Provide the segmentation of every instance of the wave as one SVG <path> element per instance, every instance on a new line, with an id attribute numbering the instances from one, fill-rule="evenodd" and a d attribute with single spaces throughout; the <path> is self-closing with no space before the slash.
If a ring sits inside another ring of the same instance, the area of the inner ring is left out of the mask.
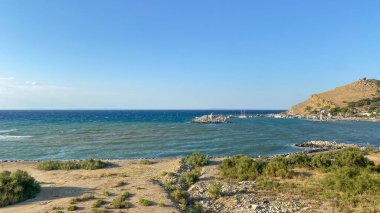
<path id="1" fill-rule="evenodd" d="M 30 138 L 34 136 L 18 136 L 4 135 L 0 135 L 0 140 L 17 140 L 19 139 Z"/>
<path id="2" fill-rule="evenodd" d="M 8 130 L 0 130 L 0 133 L 7 133 L 17 131 L 17 129 L 12 129 Z"/>

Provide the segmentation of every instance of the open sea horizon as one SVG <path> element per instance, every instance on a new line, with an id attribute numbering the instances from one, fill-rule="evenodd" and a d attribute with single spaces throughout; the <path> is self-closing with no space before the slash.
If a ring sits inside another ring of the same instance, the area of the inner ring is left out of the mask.
<path id="1" fill-rule="evenodd" d="M 196 150 L 214 157 L 241 154 L 256 156 L 260 155 L 265 156 L 300 151 L 294 144 L 312 140 L 326 140 L 363 145 L 380 146 L 380 123 L 370 122 L 353 122 L 345 121 L 323 122 L 294 119 L 280 119 L 260 117 L 241 119 L 236 118 L 230 119 L 231 123 L 225 124 L 195 124 L 190 122 L 194 117 L 212 113 L 228 115 L 232 114 L 239 115 L 241 110 L 0 110 L 0 160 L 59 160 L 92 158 L 111 159 L 154 158 L 166 158 L 183 157 Z M 245 110 L 246 114 L 259 114 L 278 113 L 286 110 Z"/>

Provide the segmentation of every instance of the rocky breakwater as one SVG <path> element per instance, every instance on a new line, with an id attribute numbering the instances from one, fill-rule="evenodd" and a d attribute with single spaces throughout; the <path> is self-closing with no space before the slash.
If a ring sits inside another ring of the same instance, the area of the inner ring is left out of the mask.
<path id="1" fill-rule="evenodd" d="M 313 150 L 319 150 L 317 151 L 326 150 L 334 150 L 341 149 L 349 147 L 352 147 L 359 148 L 359 146 L 354 144 L 350 144 L 340 143 L 333 141 L 307 141 L 309 142 L 298 143 L 300 144 L 295 144 L 295 146 L 300 147 L 306 148 L 310 148 Z"/>
<path id="2" fill-rule="evenodd" d="M 211 113 L 210 115 L 204 115 L 200 117 L 197 117 L 192 120 L 192 123 L 208 124 L 213 123 L 229 123 L 228 119 L 227 121 L 227 116 L 221 115 L 215 115 Z"/>

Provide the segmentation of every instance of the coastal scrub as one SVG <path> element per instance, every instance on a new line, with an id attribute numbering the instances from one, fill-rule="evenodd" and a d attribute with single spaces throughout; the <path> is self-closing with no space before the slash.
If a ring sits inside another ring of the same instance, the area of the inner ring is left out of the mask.
<path id="1" fill-rule="evenodd" d="M 185 163 L 193 167 L 201 167 L 208 164 L 209 160 L 209 157 L 206 155 L 204 155 L 199 152 L 195 152 L 185 158 Z"/>
<path id="2" fill-rule="evenodd" d="M 0 173 L 0 207 L 6 206 L 26 200 L 35 197 L 40 191 L 40 185 L 36 182 L 34 178 L 30 176 L 27 172 L 19 170 L 15 172 L 4 171 Z"/>
<path id="3" fill-rule="evenodd" d="M 113 200 L 112 199 L 112 204 L 115 209 L 123 209 L 131 207 L 129 206 L 131 205 L 127 202 L 127 198 L 130 196 L 129 192 L 124 192 L 124 193 L 120 195 Z"/>
<path id="4" fill-rule="evenodd" d="M 53 170 L 75 170 L 77 169 L 92 170 L 104 168 L 110 165 L 110 163 L 99 160 L 89 159 L 85 159 L 87 160 L 73 161 L 46 161 L 38 163 L 37 168 L 37 169 L 42 170 L 48 171 Z"/>

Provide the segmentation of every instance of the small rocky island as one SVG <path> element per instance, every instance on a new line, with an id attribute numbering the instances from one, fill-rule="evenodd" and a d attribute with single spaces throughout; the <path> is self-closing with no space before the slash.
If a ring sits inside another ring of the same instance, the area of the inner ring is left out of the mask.
<path id="1" fill-rule="evenodd" d="M 228 119 L 227 121 L 227 116 L 223 115 L 215 115 L 212 113 L 208 115 L 202 115 L 204 116 L 194 118 L 192 121 L 192 123 L 207 124 L 224 123 L 229 123 Z"/>

